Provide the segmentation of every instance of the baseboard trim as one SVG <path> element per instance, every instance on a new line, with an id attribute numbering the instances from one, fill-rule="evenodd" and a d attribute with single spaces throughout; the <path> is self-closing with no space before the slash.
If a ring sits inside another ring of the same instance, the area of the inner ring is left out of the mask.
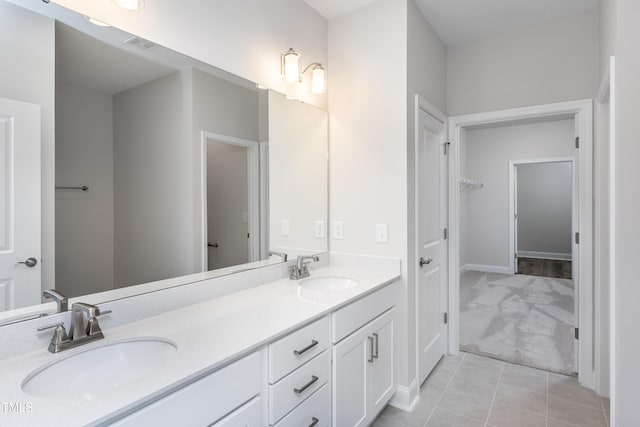
<path id="1" fill-rule="evenodd" d="M 491 273 L 512 274 L 509 267 L 492 265 L 470 264 L 466 264 L 461 268 L 461 272 L 468 270 L 470 270 Z"/>
<path id="2" fill-rule="evenodd" d="M 412 412 L 418 403 L 420 399 L 418 391 L 419 388 L 417 382 L 417 378 L 412 381 L 412 382 L 408 387 L 402 386 L 397 386 L 396 391 L 388 403 L 394 407 L 405 411 Z"/>
<path id="3" fill-rule="evenodd" d="M 526 251 L 522 250 L 518 252 L 518 257 L 521 258 L 547 259 L 554 260 L 561 260 L 572 261 L 572 253 L 556 253 L 552 252 L 530 251 Z"/>

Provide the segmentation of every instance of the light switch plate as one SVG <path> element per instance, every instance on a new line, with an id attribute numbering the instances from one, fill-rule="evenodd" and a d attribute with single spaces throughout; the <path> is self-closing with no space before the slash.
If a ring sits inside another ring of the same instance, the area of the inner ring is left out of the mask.
<path id="1" fill-rule="evenodd" d="M 341 221 L 334 221 L 333 224 L 333 238 L 336 240 L 341 240 L 344 238 L 343 227 L 343 222 Z"/>
<path id="2" fill-rule="evenodd" d="M 290 234 L 290 220 L 281 220 L 281 236 L 289 236 Z"/>
<path id="3" fill-rule="evenodd" d="M 376 242 L 381 243 L 388 243 L 388 224 L 376 224 Z"/>
<path id="4" fill-rule="evenodd" d="M 316 221 L 315 224 L 315 237 L 321 239 L 325 238 L 325 222 L 323 221 Z"/>

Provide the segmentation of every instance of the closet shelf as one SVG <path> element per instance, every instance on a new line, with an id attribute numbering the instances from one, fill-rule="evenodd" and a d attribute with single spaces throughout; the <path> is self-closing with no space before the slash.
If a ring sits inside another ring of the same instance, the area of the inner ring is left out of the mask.
<path id="1" fill-rule="evenodd" d="M 475 180 L 464 177 L 460 177 L 460 192 L 465 192 L 476 189 L 483 188 L 485 183 Z"/>

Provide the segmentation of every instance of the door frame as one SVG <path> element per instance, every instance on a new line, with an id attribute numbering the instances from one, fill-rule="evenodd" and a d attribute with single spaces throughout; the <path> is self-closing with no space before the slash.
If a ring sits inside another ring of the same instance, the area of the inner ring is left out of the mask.
<path id="1" fill-rule="evenodd" d="M 509 226 L 509 266 L 511 274 L 515 274 L 517 266 L 515 262 L 515 257 L 517 253 L 517 246 L 516 242 L 517 234 L 515 215 L 517 207 L 516 167 L 520 165 L 531 164 L 551 163 L 570 162 L 572 167 L 572 204 L 571 237 L 577 230 L 578 219 L 576 207 L 578 203 L 578 199 L 576 189 L 575 157 L 557 157 L 555 158 L 525 159 L 521 160 L 513 160 L 509 162 L 509 200 L 508 204 Z M 572 236 L 572 242 L 571 248 L 572 260 L 576 257 L 578 248 Z M 576 263 L 572 263 L 572 269 L 575 268 Z M 572 273 L 574 275 L 575 269 Z"/>
<path id="2" fill-rule="evenodd" d="M 201 188 L 200 198 L 201 202 L 201 267 L 203 272 L 208 271 L 208 232 L 207 209 L 207 148 L 208 140 L 213 140 L 217 142 L 247 148 L 248 207 L 248 228 L 249 232 L 248 247 L 249 263 L 259 259 L 260 244 L 259 227 L 261 218 L 259 210 L 260 202 L 259 169 L 259 142 L 211 132 L 201 131 L 201 174 L 200 178 Z"/>
<path id="3" fill-rule="evenodd" d="M 592 263 L 593 259 L 592 234 L 593 164 L 593 99 L 585 99 L 573 101 L 454 116 L 449 118 L 450 157 L 449 182 L 458 182 L 460 177 L 460 158 L 459 145 L 461 129 L 472 125 L 497 124 L 526 119 L 557 118 L 574 116 L 576 124 L 576 132 L 580 139 L 580 147 L 578 155 L 580 169 L 577 180 L 579 201 L 578 210 L 580 241 L 578 252 L 579 271 L 575 279 L 576 287 L 582 290 L 579 294 L 579 317 L 580 339 L 578 345 L 578 355 L 580 362 L 578 369 L 579 382 L 585 387 L 593 388 L 594 380 L 592 343 L 593 339 L 593 280 Z M 459 316 L 460 232 L 460 198 L 457 186 L 451 185 L 449 189 L 449 284 L 449 353 L 457 354 L 459 350 Z"/>
<path id="4" fill-rule="evenodd" d="M 421 96 L 416 94 L 414 108 L 415 122 L 414 141 L 414 206 L 413 213 L 415 234 L 419 229 L 419 189 L 418 180 L 419 158 L 418 158 L 420 139 L 420 122 L 419 118 L 420 110 L 424 111 L 439 121 L 443 123 L 443 137 L 444 141 L 448 141 L 449 135 L 448 117 L 436 107 Z M 419 327 L 418 323 L 419 319 L 419 288 L 417 284 L 420 272 L 420 268 L 417 262 L 417 255 L 419 251 L 420 242 L 415 238 L 413 248 L 414 253 L 413 260 L 409 258 L 413 265 L 413 271 L 415 284 L 413 293 L 415 314 L 416 379 L 420 379 L 420 346 Z M 446 257 L 443 267 L 443 273 L 446 274 L 446 281 L 445 298 L 450 294 L 451 283 L 450 268 L 450 252 L 451 246 L 448 239 L 443 239 L 442 244 L 446 246 L 443 250 Z M 445 163 L 447 167 L 446 182 L 443 183 L 442 188 L 445 199 L 449 200 L 451 164 L 450 156 L 445 156 Z M 449 347 L 450 333 L 449 324 L 446 322 L 444 335 L 445 341 L 445 355 Z M 442 207 L 445 219 L 450 223 L 449 203 L 445 200 Z M 446 312 L 447 306 L 441 308 Z M 449 224 L 444 224 L 447 229 Z M 422 384 L 417 384 L 418 388 Z"/>

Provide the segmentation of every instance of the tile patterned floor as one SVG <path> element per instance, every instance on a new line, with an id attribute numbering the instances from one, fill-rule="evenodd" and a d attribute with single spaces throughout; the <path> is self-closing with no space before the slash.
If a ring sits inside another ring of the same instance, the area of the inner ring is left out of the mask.
<path id="1" fill-rule="evenodd" d="M 388 405 L 373 423 L 372 427 L 592 427 L 608 427 L 609 399 L 599 397 L 592 391 L 579 386 L 576 378 L 557 374 L 461 352 L 458 356 L 447 356 L 443 358 L 423 385 L 420 392 L 420 400 L 413 412 L 406 412 Z"/>

